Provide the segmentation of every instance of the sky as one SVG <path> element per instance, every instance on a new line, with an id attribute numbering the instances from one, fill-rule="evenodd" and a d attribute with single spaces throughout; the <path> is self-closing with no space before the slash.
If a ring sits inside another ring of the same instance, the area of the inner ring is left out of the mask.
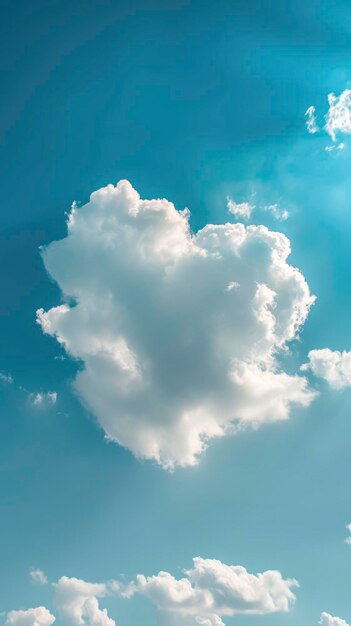
<path id="1" fill-rule="evenodd" d="M 237 0 L 231 1 L 87 0 L 3 1 L 1 28 L 1 151 L 0 432 L 0 623 L 11 626 L 165 626 L 297 626 L 348 626 L 351 622 L 350 584 L 351 544 L 350 452 L 351 424 L 350 230 L 351 226 L 351 8 L 347 1 Z"/>

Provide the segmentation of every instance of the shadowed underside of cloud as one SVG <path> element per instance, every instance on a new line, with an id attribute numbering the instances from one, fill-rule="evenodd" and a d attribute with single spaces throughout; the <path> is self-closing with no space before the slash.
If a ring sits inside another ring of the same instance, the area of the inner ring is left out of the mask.
<path id="1" fill-rule="evenodd" d="M 220 437 L 239 428 L 287 419 L 292 404 L 307 406 L 314 396 L 304 377 L 286 374 L 279 366 L 278 355 L 297 335 L 307 316 L 314 299 L 302 274 L 286 262 L 291 248 L 286 237 L 263 226 L 245 226 L 241 224 L 208 225 L 194 235 L 190 230 L 188 211 L 179 211 L 167 200 L 143 200 L 127 180 L 95 191 L 86 205 L 80 208 L 74 205 L 68 221 L 68 237 L 53 242 L 42 251 L 47 272 L 58 282 L 63 294 L 63 303 L 47 312 L 38 310 L 38 320 L 44 332 L 54 336 L 72 357 L 79 359 L 84 366 L 75 379 L 75 387 L 83 403 L 94 413 L 108 438 L 122 444 L 140 458 L 154 459 L 167 469 L 195 464 L 211 438 Z"/>

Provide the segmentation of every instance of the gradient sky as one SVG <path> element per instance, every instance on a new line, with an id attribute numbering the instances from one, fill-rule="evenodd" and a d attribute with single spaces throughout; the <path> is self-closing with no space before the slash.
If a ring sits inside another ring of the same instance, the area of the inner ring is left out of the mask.
<path id="1" fill-rule="evenodd" d="M 350 312 L 351 144 L 343 150 L 325 151 L 333 143 L 326 133 L 308 134 L 305 125 L 305 110 L 312 104 L 322 116 L 328 110 L 327 94 L 344 92 L 351 80 L 351 7 L 347 1 L 235 0 L 201 1 L 40 0 L 2 2 L 1 49 L 1 218 L 0 371 L 13 378 L 13 383 L 0 380 L 0 613 L 36 606 L 52 607 L 52 587 L 32 584 L 28 571 L 41 567 L 52 583 L 65 574 L 94 582 L 154 574 L 163 569 L 178 577 L 197 555 L 244 566 L 252 573 L 274 568 L 299 581 L 296 604 L 288 614 L 223 618 L 227 626 L 308 626 L 317 624 L 322 610 L 351 622 L 350 582 L 351 548 L 344 542 L 351 517 L 350 475 L 351 389 L 336 390 L 309 374 L 310 385 L 321 393 L 308 408 L 293 408 L 288 421 L 213 442 L 195 468 L 181 468 L 170 474 L 149 460 L 138 461 L 130 451 L 106 440 L 94 416 L 84 408 L 71 386 L 78 366 L 72 359 L 54 359 L 63 352 L 55 340 L 43 334 L 34 317 L 38 308 L 50 309 L 61 302 L 60 290 L 46 271 L 38 247 L 66 236 L 66 215 L 74 200 L 84 205 L 93 190 L 128 178 L 143 198 L 168 198 L 179 209 L 190 208 L 193 231 L 207 224 L 236 220 L 227 213 L 227 196 L 262 206 L 275 203 L 290 212 L 288 221 L 278 221 L 268 212 L 258 208 L 250 220 L 286 234 L 292 243 L 291 263 L 300 269 L 317 298 L 298 341 L 292 343 L 286 369 L 297 370 L 312 349 L 350 350 L 351 340 Z M 118 626 L 156 626 L 153 606 L 140 596 L 129 601 L 109 596 L 102 603 Z M 34 405 L 33 394 L 55 390 L 58 402 Z"/>

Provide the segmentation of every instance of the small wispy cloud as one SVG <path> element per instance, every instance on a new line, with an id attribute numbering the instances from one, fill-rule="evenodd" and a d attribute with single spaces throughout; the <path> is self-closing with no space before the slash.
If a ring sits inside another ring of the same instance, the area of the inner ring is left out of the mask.
<path id="1" fill-rule="evenodd" d="M 10 374 L 0 371 L 0 382 L 1 382 L 7 385 L 13 385 L 16 390 L 27 397 L 32 405 L 36 407 L 52 405 L 52 406 L 56 404 L 58 396 L 56 391 L 41 392 L 43 391 L 33 392 L 29 390 L 25 387 L 15 382 L 14 378 Z"/>
<path id="2" fill-rule="evenodd" d="M 231 281 L 227 286 L 225 290 L 225 291 L 229 292 L 240 287 L 240 285 L 239 283 L 235 281 Z"/>
<path id="3" fill-rule="evenodd" d="M 39 568 L 37 569 L 32 569 L 29 573 L 31 580 L 36 584 L 42 585 L 46 585 L 48 583 L 48 579 L 44 572 L 40 569 Z"/>
<path id="4" fill-rule="evenodd" d="M 328 152 L 331 152 L 335 150 L 344 150 L 346 146 L 347 145 L 343 142 L 340 143 L 336 145 L 330 145 L 326 146 L 325 150 Z"/>
<path id="5" fill-rule="evenodd" d="M 281 209 L 277 203 L 276 203 L 264 206 L 264 210 L 271 213 L 274 218 L 280 221 L 284 221 L 288 219 L 289 215 L 289 212 L 285 209 Z"/>
<path id="6" fill-rule="evenodd" d="M 3 373 L 5 372 L 0 372 L 0 380 L 4 383 L 9 384 L 13 384 L 13 378 L 11 375 L 7 374 Z"/>
<path id="7" fill-rule="evenodd" d="M 57 392 L 55 391 L 51 391 L 47 392 L 37 392 L 29 394 L 30 400 L 33 406 L 41 406 L 45 404 L 49 404 L 53 405 L 56 403 L 57 399 Z"/>
<path id="8" fill-rule="evenodd" d="M 278 221 L 283 221 L 287 220 L 289 216 L 289 212 L 285 209 L 281 208 L 278 203 L 273 203 L 265 205 L 261 203 L 257 205 L 252 204 L 249 202 L 244 202 L 238 203 L 233 200 L 229 195 L 227 198 L 227 207 L 228 211 L 238 219 L 249 220 L 252 216 L 253 211 L 258 210 L 268 212 Z"/>
<path id="9" fill-rule="evenodd" d="M 316 121 L 316 113 L 315 115 L 316 110 L 314 106 L 309 106 L 305 113 L 306 121 L 306 127 L 309 133 L 312 134 L 319 132 L 319 128 Z"/>
<path id="10" fill-rule="evenodd" d="M 345 542 L 346 544 L 351 545 L 351 523 L 348 523 L 346 526 L 347 531 L 349 532 L 349 536 L 347 538 L 346 536 Z"/>
<path id="11" fill-rule="evenodd" d="M 252 212 L 256 207 L 248 202 L 236 203 L 232 198 L 228 196 L 227 199 L 227 207 L 228 211 L 236 217 L 248 220 L 251 216 Z"/>

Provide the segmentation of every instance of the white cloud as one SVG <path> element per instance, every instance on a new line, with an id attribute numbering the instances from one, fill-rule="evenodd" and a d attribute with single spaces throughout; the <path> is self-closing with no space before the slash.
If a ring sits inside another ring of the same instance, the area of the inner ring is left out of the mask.
<path id="1" fill-rule="evenodd" d="M 337 134 L 351 134 L 351 90 L 345 89 L 338 98 L 334 93 L 330 93 L 328 96 L 329 109 L 326 116 L 326 123 L 325 128 L 334 142 L 337 138 Z"/>
<path id="2" fill-rule="evenodd" d="M 346 144 L 342 142 L 342 143 L 326 146 L 325 149 L 327 152 L 331 152 L 335 150 L 339 150 L 337 151 L 343 150 L 346 148 Z"/>
<path id="3" fill-rule="evenodd" d="M 115 621 L 109 617 L 107 610 L 99 607 L 99 599 L 114 595 L 128 600 L 138 593 L 151 601 L 156 610 L 158 626 L 225 626 L 222 618 L 239 615 L 262 615 L 289 611 L 296 599 L 292 589 L 299 586 L 295 579 L 284 579 L 279 571 L 270 570 L 257 574 L 250 574 L 243 566 L 228 566 L 215 559 L 193 558 L 193 568 L 184 572 L 184 578 L 177 579 L 167 572 L 161 572 L 155 576 L 138 575 L 134 581 L 128 584 L 122 584 L 115 580 L 104 583 L 91 583 L 81 579 L 64 576 L 52 585 L 54 592 L 53 603 L 60 619 L 71 626 L 116 626 Z M 44 606 L 26 610 L 10 611 L 7 615 L 6 626 L 51 626 L 56 618 Z M 36 583 L 47 584 L 47 578 L 41 570 L 32 570 L 31 576 Z"/>
<path id="4" fill-rule="evenodd" d="M 338 617 L 334 617 L 329 614 L 325 612 L 323 612 L 320 617 L 320 619 L 319 624 L 323 626 L 349 626 L 346 621 Z"/>
<path id="5" fill-rule="evenodd" d="M 227 207 L 229 212 L 238 218 L 245 219 L 250 219 L 252 212 L 256 207 L 247 202 L 237 203 L 229 197 L 227 199 Z"/>
<path id="6" fill-rule="evenodd" d="M 52 615 L 48 609 L 42 606 L 34 608 L 30 608 L 26 610 L 14 610 L 10 611 L 7 615 L 6 625 L 11 626 L 50 626 L 54 623 L 55 619 L 54 615 Z"/>
<path id="7" fill-rule="evenodd" d="M 61 618 L 74 626 L 115 626 L 115 621 L 109 617 L 106 609 L 100 609 L 98 599 L 106 596 L 107 592 L 107 586 L 103 583 L 99 584 L 91 583 L 75 578 L 69 578 L 63 575 L 55 585 L 54 603 Z"/>
<path id="8" fill-rule="evenodd" d="M 350 534 L 349 535 L 345 540 L 345 543 L 348 543 L 346 544 L 351 545 L 351 523 L 348 523 L 346 526 L 346 528 Z"/>
<path id="9" fill-rule="evenodd" d="M 351 386 L 351 352 L 343 351 L 333 351 L 327 348 L 323 349 L 318 349 L 310 351 L 308 355 L 309 361 L 300 368 L 304 371 L 311 370 L 315 376 L 325 379 L 332 388 L 341 390 L 342 389 Z"/>
<path id="10" fill-rule="evenodd" d="M 331 138 L 333 142 L 336 142 L 338 135 L 347 135 L 351 133 L 351 89 L 346 89 L 338 97 L 333 93 L 328 93 L 328 101 L 329 107 L 325 117 L 325 121 L 324 130 Z M 305 113 L 307 119 L 306 123 L 307 131 L 313 134 L 320 130 L 316 122 L 315 111 L 315 106 L 310 106 Z M 345 145 L 344 143 L 340 143 L 337 149 L 344 149 Z M 326 149 L 330 152 L 334 147 L 329 145 Z"/>
<path id="11" fill-rule="evenodd" d="M 315 108 L 314 106 L 311 106 L 306 110 L 305 114 L 306 120 L 306 127 L 309 133 L 314 134 L 319 131 L 319 128 L 316 121 Z"/>
<path id="12" fill-rule="evenodd" d="M 84 404 L 96 415 L 108 438 L 130 449 L 137 457 L 154 459 L 167 469 L 195 464 L 211 438 L 222 437 L 235 429 L 288 419 L 292 404 L 307 406 L 314 396 L 305 378 L 286 374 L 279 366 L 278 355 L 297 335 L 307 316 L 314 299 L 302 274 L 286 262 L 290 252 L 289 241 L 283 234 L 269 231 L 265 226 L 245 226 L 241 224 L 208 225 L 196 234 L 190 232 L 188 211 L 178 212 L 168 200 L 142 200 L 127 180 L 111 185 L 92 193 L 89 203 L 79 209 L 74 205 L 68 224 L 68 237 L 49 245 L 42 252 L 47 271 L 58 283 L 64 295 L 64 303 L 46 312 L 38 310 L 38 320 L 44 332 L 54 336 L 70 355 L 82 361 L 83 367 L 76 376 L 75 387 Z"/>
<path id="13" fill-rule="evenodd" d="M 195 626 L 199 624 L 206 626 L 224 626 L 221 617 L 239 615 L 261 615 L 289 611 L 295 600 L 295 596 L 291 589 L 299 585 L 296 580 L 289 579 L 285 580 L 278 571 L 267 571 L 256 575 L 250 574 L 243 566 L 227 566 L 218 560 L 198 558 L 193 559 L 194 567 L 185 572 L 186 577 L 177 580 L 167 572 L 160 572 L 157 576 L 146 577 L 140 574 L 133 585 L 134 592 L 139 593 L 148 598 L 156 607 L 159 626 Z"/>
<path id="14" fill-rule="evenodd" d="M 196 624 L 198 624 L 202 626 L 225 626 L 224 623 L 219 616 L 215 616 L 211 618 L 202 618 L 198 616 L 196 619 Z"/>
<path id="15" fill-rule="evenodd" d="M 235 281 L 230 281 L 225 289 L 225 291 L 231 291 L 240 287 L 240 285 L 239 283 Z"/>
<path id="16" fill-rule="evenodd" d="M 46 404 L 50 404 L 53 405 L 56 403 L 57 399 L 57 392 L 53 391 L 48 391 L 50 392 L 41 392 L 31 393 L 30 396 L 31 403 L 35 406 L 41 406 Z"/>
<path id="17" fill-rule="evenodd" d="M 34 569 L 30 571 L 30 577 L 34 583 L 38 584 L 43 585 L 47 584 L 48 580 L 47 577 L 44 572 L 40 569 Z"/>
<path id="18" fill-rule="evenodd" d="M 277 203 L 273 204 L 272 204 L 264 206 L 264 210 L 270 212 L 273 216 L 276 219 L 280 221 L 284 221 L 288 219 L 289 215 L 288 211 L 285 209 L 281 209 Z"/>
<path id="19" fill-rule="evenodd" d="M 0 372 L 0 381 L 6 384 L 13 384 L 17 390 L 26 395 L 32 405 L 37 407 L 50 404 L 53 405 L 56 403 L 58 395 L 56 391 L 42 392 L 31 392 L 25 387 L 21 385 L 16 384 L 12 376 L 3 372 Z M 62 357 L 63 359 L 66 357 Z"/>
<path id="20" fill-rule="evenodd" d="M 8 384 L 13 384 L 14 381 L 13 380 L 12 376 L 8 374 L 3 373 L 5 372 L 0 372 L 0 380 L 5 383 Z"/>

